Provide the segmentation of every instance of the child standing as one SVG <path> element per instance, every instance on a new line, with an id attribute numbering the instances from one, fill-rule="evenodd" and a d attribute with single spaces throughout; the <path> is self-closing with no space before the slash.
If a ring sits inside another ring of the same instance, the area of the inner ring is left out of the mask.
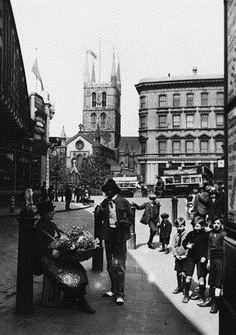
<path id="1" fill-rule="evenodd" d="M 177 279 L 177 287 L 173 292 L 173 294 L 177 294 L 184 291 L 183 290 L 185 281 L 185 266 L 187 253 L 187 249 L 184 249 L 183 245 L 183 241 L 185 238 L 187 234 L 185 229 L 186 224 L 184 218 L 180 217 L 175 223 L 177 229 L 177 233 L 173 236 L 172 248 L 172 252 L 175 258 L 175 266 L 174 270 L 176 271 Z"/>
<path id="2" fill-rule="evenodd" d="M 219 308 L 219 301 L 222 287 L 223 267 L 223 241 L 226 233 L 223 229 L 222 223 L 220 219 L 216 219 L 213 223 L 213 228 L 209 235 L 209 246 L 208 251 L 209 259 L 208 257 L 209 278 L 210 294 L 207 300 L 198 306 L 202 307 L 211 306 L 210 313 L 217 313 Z"/>
<path id="3" fill-rule="evenodd" d="M 160 251 L 159 249 L 159 252 L 164 252 L 168 254 L 169 253 L 169 249 L 168 247 L 170 239 L 171 232 L 172 230 L 172 226 L 169 220 L 168 221 L 169 215 L 170 214 L 164 213 L 160 215 L 162 219 L 159 227 L 160 231 L 160 242 L 162 243 L 162 247 Z"/>
<path id="4" fill-rule="evenodd" d="M 188 254 L 186 260 L 186 280 L 184 292 L 184 297 L 182 301 L 183 303 L 187 303 L 189 300 L 189 292 L 191 285 L 192 278 L 194 271 L 196 265 L 197 268 L 197 274 L 199 285 L 199 296 L 200 298 L 199 303 L 204 302 L 205 298 L 205 285 L 206 285 L 205 281 L 207 273 L 207 269 L 206 267 L 207 261 L 208 243 L 208 239 L 209 233 L 204 230 L 205 221 L 201 218 L 196 217 L 194 226 L 193 231 L 189 232 L 183 242 L 183 247 L 188 250 Z"/>

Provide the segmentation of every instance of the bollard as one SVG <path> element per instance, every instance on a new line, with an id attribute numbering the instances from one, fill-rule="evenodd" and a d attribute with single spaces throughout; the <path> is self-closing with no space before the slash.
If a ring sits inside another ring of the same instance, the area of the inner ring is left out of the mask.
<path id="1" fill-rule="evenodd" d="M 173 196 L 172 199 L 172 224 L 174 224 L 178 216 L 178 198 L 175 196 Z"/>
<path id="2" fill-rule="evenodd" d="M 23 315 L 32 314 L 33 312 L 33 246 L 33 234 L 34 224 L 36 220 L 35 213 L 35 206 L 25 206 L 21 211 L 19 218 L 18 216 L 19 227 L 18 250 L 17 280 L 16 291 L 16 302 L 15 313 Z"/>
<path id="3" fill-rule="evenodd" d="M 103 270 L 103 245 L 100 234 L 100 229 L 101 223 L 99 218 L 96 214 L 96 209 L 95 207 L 94 218 L 94 236 L 95 238 L 99 238 L 100 242 L 100 246 L 95 250 L 95 253 L 92 260 L 92 270 L 95 272 L 102 272 Z"/>
<path id="4" fill-rule="evenodd" d="M 133 222 L 131 226 L 130 227 L 131 237 L 128 241 L 128 249 L 136 249 L 136 240 L 135 225 L 135 206 L 131 205 L 132 211 L 133 209 L 134 217 Z"/>

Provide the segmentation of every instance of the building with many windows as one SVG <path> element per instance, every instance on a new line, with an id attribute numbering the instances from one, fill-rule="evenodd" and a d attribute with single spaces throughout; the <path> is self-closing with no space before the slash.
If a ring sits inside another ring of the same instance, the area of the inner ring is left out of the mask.
<path id="1" fill-rule="evenodd" d="M 155 185 L 157 176 L 162 176 L 165 169 L 170 167 L 175 168 L 194 165 L 203 163 L 210 168 L 213 173 L 216 180 L 221 178 L 222 168 L 219 163 L 222 162 L 223 154 L 224 128 L 224 76 L 216 75 L 200 76 L 196 74 L 186 77 L 149 78 L 143 79 L 135 86 L 140 97 L 139 120 L 139 139 L 141 146 L 141 154 L 139 161 L 142 180 L 148 185 Z"/>

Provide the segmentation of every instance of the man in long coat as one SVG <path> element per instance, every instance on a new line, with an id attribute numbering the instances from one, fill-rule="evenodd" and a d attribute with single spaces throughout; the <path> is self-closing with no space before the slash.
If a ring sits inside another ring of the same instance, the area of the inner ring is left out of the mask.
<path id="1" fill-rule="evenodd" d="M 111 291 L 106 292 L 103 296 L 106 297 L 114 297 L 117 305 L 124 305 L 124 285 L 126 266 L 127 250 L 126 241 L 131 238 L 130 227 L 132 225 L 134 218 L 134 213 L 129 202 L 119 194 L 120 190 L 113 179 L 109 179 L 102 188 L 102 191 L 106 194 L 106 198 L 102 202 L 102 203 L 95 208 L 95 219 L 99 224 L 99 238 L 105 241 L 105 245 L 107 264 L 107 268 L 111 282 Z"/>

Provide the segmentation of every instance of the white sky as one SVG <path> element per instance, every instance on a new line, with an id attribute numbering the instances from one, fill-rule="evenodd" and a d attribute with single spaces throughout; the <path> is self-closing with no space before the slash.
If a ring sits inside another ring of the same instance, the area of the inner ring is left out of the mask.
<path id="1" fill-rule="evenodd" d="M 121 104 L 121 130 L 122 136 L 138 136 L 138 120 L 139 96 L 134 86 L 144 77 L 160 77 L 167 76 L 192 75 L 192 67 L 198 67 L 198 75 L 217 74 L 223 74 L 223 0 L 200 0 L 196 1 L 186 0 L 165 1 L 161 0 L 141 1 L 128 0 L 124 1 L 100 0 L 11 0 L 23 57 L 29 94 L 36 90 L 36 84 L 35 76 L 31 70 L 36 56 L 36 47 L 39 69 L 45 90 L 50 94 L 51 100 L 55 105 L 55 115 L 50 124 L 50 136 L 60 136 L 64 124 L 67 137 L 75 135 L 82 120 L 83 96 L 83 78 L 86 49 L 92 49 L 98 56 L 99 50 L 99 40 L 101 36 L 101 78 L 103 82 L 110 80 L 113 51 L 114 47 L 116 56 L 120 60 L 122 89 Z M 98 60 L 96 60 L 96 80 L 99 80 L 98 65 Z M 37 88 L 39 94 L 40 83 Z"/>

